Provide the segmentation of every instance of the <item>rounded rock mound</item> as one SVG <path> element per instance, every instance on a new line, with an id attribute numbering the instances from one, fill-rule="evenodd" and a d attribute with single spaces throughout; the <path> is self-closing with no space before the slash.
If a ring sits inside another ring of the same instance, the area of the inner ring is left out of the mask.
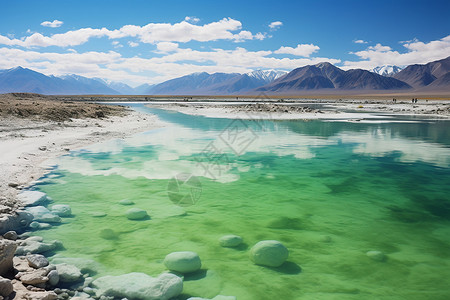
<path id="1" fill-rule="evenodd" d="M 251 259 L 255 264 L 260 265 L 272 267 L 279 267 L 285 262 L 289 255 L 289 251 L 281 242 L 274 240 L 264 240 L 266 241 L 261 241 L 256 244 L 252 247 L 250 251 L 250 255 Z"/>
<path id="2" fill-rule="evenodd" d="M 173 252 L 167 255 L 164 260 L 164 264 L 169 270 L 181 273 L 189 273 L 197 271 L 201 268 L 201 262 L 200 258 L 197 253 L 189 251 L 184 251 L 180 252 Z"/>
<path id="3" fill-rule="evenodd" d="M 129 220 L 141 220 L 149 217 L 146 211 L 138 208 L 132 208 L 128 210 L 127 209 L 126 216 Z"/>
<path id="4" fill-rule="evenodd" d="M 223 247 L 236 247 L 240 245 L 243 241 L 242 237 L 235 235 L 224 235 L 226 236 L 222 236 L 219 240 L 220 245 Z"/>

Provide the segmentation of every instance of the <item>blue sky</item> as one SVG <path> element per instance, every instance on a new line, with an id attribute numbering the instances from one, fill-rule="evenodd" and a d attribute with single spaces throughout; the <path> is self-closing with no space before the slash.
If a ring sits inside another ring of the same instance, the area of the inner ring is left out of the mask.
<path id="1" fill-rule="evenodd" d="M 69 1 L 2 1 L 0 24 L 0 70 L 21 65 L 49 75 L 60 75 L 74 73 L 88 77 L 97 77 L 129 83 L 133 86 L 144 83 L 155 83 L 194 72 L 246 72 L 258 69 L 271 69 L 288 70 L 326 60 L 344 69 L 355 68 L 369 69 L 384 64 L 406 65 L 416 63 L 424 63 L 450 56 L 450 1 L 387 1 L 383 0 L 335 1 L 142 1 L 135 0 L 123 1 Z"/>

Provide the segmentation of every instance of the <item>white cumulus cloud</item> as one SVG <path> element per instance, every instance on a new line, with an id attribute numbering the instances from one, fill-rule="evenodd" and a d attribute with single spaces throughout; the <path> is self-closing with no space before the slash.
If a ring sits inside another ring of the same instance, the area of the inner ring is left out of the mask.
<path id="1" fill-rule="evenodd" d="M 86 43 L 89 39 L 94 38 L 106 37 L 110 39 L 117 39 L 129 37 L 133 37 L 138 38 L 140 42 L 145 43 L 155 44 L 159 42 L 172 42 L 183 43 L 191 41 L 195 41 L 204 42 L 222 40 L 240 41 L 256 39 L 264 39 L 265 35 L 261 33 L 252 34 L 250 31 L 242 30 L 242 22 L 229 18 L 223 18 L 221 20 L 202 25 L 197 25 L 184 21 L 175 24 L 167 23 L 150 23 L 144 26 L 130 25 L 126 25 L 118 29 L 112 30 L 105 28 L 98 29 L 94 28 L 83 28 L 58 34 L 47 36 L 37 33 L 18 39 L 0 35 L 0 44 L 11 46 L 32 47 L 40 47 L 55 46 L 64 47 L 80 45 Z"/>
<path id="2" fill-rule="evenodd" d="M 280 21 L 276 21 L 272 22 L 268 25 L 270 29 L 275 30 L 281 27 L 284 24 Z"/>
<path id="3" fill-rule="evenodd" d="M 185 19 L 185 21 L 192 23 L 194 23 L 194 24 L 199 22 L 200 20 L 199 18 L 190 16 L 186 16 Z"/>
<path id="4" fill-rule="evenodd" d="M 386 65 L 393 65 L 404 66 L 414 64 L 425 64 L 429 62 L 445 58 L 450 55 L 450 34 L 444 38 L 426 43 L 416 39 L 403 43 L 404 51 L 399 52 L 394 50 L 389 46 L 378 44 L 369 47 L 365 50 L 352 53 L 360 59 L 357 61 L 344 61 L 344 69 L 355 68 L 370 69 L 377 66 Z"/>
<path id="5" fill-rule="evenodd" d="M 157 44 L 157 48 L 158 52 L 165 53 L 173 52 L 177 50 L 179 45 L 177 43 L 167 42 L 161 42 Z"/>
<path id="6" fill-rule="evenodd" d="M 289 54 L 297 56 L 308 57 L 312 54 L 320 49 L 318 46 L 311 44 L 298 44 L 296 48 L 290 47 L 285 47 L 283 46 L 274 52 L 276 54 Z"/>
<path id="7" fill-rule="evenodd" d="M 367 44 L 368 42 L 361 39 L 356 40 L 352 41 L 357 44 Z"/>
<path id="8" fill-rule="evenodd" d="M 51 22 L 49 21 L 45 21 L 40 24 L 41 25 L 45 27 L 50 27 L 54 28 L 59 27 L 63 24 L 63 22 L 58 20 L 55 20 Z"/>

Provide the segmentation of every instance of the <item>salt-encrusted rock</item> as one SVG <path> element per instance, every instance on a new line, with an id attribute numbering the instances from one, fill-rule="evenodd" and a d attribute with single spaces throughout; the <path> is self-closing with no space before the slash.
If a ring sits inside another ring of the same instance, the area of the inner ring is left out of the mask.
<path id="1" fill-rule="evenodd" d="M 266 241 L 261 241 L 256 244 L 251 248 L 250 252 L 250 256 L 252 260 L 255 264 L 272 267 L 277 267 L 281 265 L 285 262 L 288 257 L 289 253 L 288 249 L 282 244 L 278 241 L 272 240 L 264 240 Z"/>
<path id="2" fill-rule="evenodd" d="M 375 261 L 377 261 L 382 262 L 386 260 L 386 256 L 383 252 L 375 250 L 371 251 L 368 251 L 366 254 L 368 257 Z"/>
<path id="3" fill-rule="evenodd" d="M 131 205 L 135 204 L 134 202 L 128 199 L 122 199 L 124 200 L 120 200 L 119 203 L 119 204 L 124 205 Z"/>
<path id="4" fill-rule="evenodd" d="M 42 206 L 36 206 L 32 207 L 27 207 L 25 210 L 33 215 L 33 220 L 36 221 L 48 223 L 59 223 L 61 222 L 61 218 L 57 215 L 51 212 L 46 208 Z"/>
<path id="5" fill-rule="evenodd" d="M 59 275 L 59 280 L 66 283 L 75 282 L 81 279 L 82 275 L 81 271 L 75 266 L 64 263 L 56 265 L 56 269 Z"/>
<path id="6" fill-rule="evenodd" d="M 57 270 L 51 270 L 47 275 L 48 279 L 48 283 L 53 286 L 56 286 L 59 282 L 59 275 Z"/>
<path id="7" fill-rule="evenodd" d="M 13 267 L 13 259 L 15 251 L 16 251 L 17 245 L 14 241 L 6 240 L 0 240 L 0 276 L 1 276 L 9 272 Z"/>
<path id="8" fill-rule="evenodd" d="M 16 276 L 17 279 L 20 279 L 21 282 L 25 284 L 32 285 L 36 286 L 47 282 L 49 280 L 47 276 L 48 271 L 44 269 L 37 269 L 28 272 L 18 273 Z"/>
<path id="9" fill-rule="evenodd" d="M 59 204 L 57 205 L 53 205 L 51 209 L 51 212 L 59 216 L 60 217 L 70 217 L 72 213 L 71 211 L 71 207 L 69 205 Z"/>
<path id="10" fill-rule="evenodd" d="M 234 296 L 230 296 L 218 295 L 211 299 L 196 297 L 191 297 L 186 300 L 236 300 L 238 299 Z"/>
<path id="11" fill-rule="evenodd" d="M 51 261 L 53 265 L 54 264 L 63 264 L 63 263 L 75 266 L 76 267 L 84 274 L 88 273 L 92 275 L 99 272 L 101 268 L 101 265 L 95 261 L 90 259 L 78 258 L 55 257 L 54 257 Z"/>
<path id="12" fill-rule="evenodd" d="M 62 245 L 61 241 L 42 242 L 32 238 L 36 237 L 31 237 L 25 240 L 18 246 L 16 251 L 16 255 L 25 255 L 29 253 L 34 254 L 41 254 L 48 251 L 55 250 L 61 247 Z"/>
<path id="13" fill-rule="evenodd" d="M 97 218 L 105 217 L 107 214 L 104 212 L 93 212 L 92 211 L 91 216 Z"/>
<path id="14" fill-rule="evenodd" d="M 146 211 L 138 208 L 130 208 L 126 213 L 126 217 L 130 220 L 141 220 L 145 218 L 148 218 L 148 215 Z"/>
<path id="15" fill-rule="evenodd" d="M 201 262 L 200 258 L 197 253 L 189 251 L 184 251 L 180 252 L 173 252 L 167 255 L 164 260 L 164 264 L 169 270 L 182 273 L 188 273 L 198 271 L 201 267 Z"/>
<path id="16" fill-rule="evenodd" d="M 118 276 L 106 276 L 96 279 L 92 284 L 93 287 L 97 288 L 97 296 L 100 297 L 102 295 L 120 298 L 150 300 L 166 300 L 178 296 L 182 291 L 183 287 L 183 283 L 181 278 L 173 274 L 165 273 L 155 278 L 143 273 L 130 273 Z"/>
<path id="17" fill-rule="evenodd" d="M 235 235 L 224 235 L 226 236 L 222 236 L 219 240 L 221 246 L 224 247 L 236 247 L 240 245 L 243 241 L 242 237 Z"/>
<path id="18" fill-rule="evenodd" d="M 49 265 L 49 262 L 46 257 L 40 254 L 34 254 L 30 255 L 27 255 L 26 259 L 27 259 L 29 266 L 30 266 L 36 269 L 45 267 Z"/>
<path id="19" fill-rule="evenodd" d="M 26 229 L 32 221 L 33 220 L 33 216 L 29 213 L 22 210 L 18 210 L 14 213 L 4 214 L 0 214 L 0 234 L 3 234 L 7 232 L 12 230 L 17 231 Z"/>
<path id="20" fill-rule="evenodd" d="M 0 296 L 5 297 L 9 296 L 13 291 L 13 285 L 11 281 L 11 280 L 4 278 L 0 276 Z"/>
<path id="21" fill-rule="evenodd" d="M 17 241 L 18 236 L 16 232 L 14 231 L 9 231 L 7 232 L 2 236 L 6 239 L 15 241 L 16 239 Z"/>
<path id="22" fill-rule="evenodd" d="M 41 205 L 45 203 L 48 199 L 46 194 L 42 192 L 38 191 L 24 191 L 17 195 L 18 200 L 25 206 L 32 206 Z"/>
<path id="23" fill-rule="evenodd" d="M 53 226 L 48 223 L 36 222 L 38 221 L 34 221 L 28 226 L 32 229 L 37 230 L 45 229 L 49 229 Z"/>

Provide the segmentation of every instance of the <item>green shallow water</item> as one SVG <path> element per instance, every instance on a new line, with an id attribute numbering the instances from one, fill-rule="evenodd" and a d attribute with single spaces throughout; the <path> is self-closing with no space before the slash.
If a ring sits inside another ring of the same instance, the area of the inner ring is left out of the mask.
<path id="1" fill-rule="evenodd" d="M 168 123 L 167 127 L 123 140 L 99 144 L 60 158 L 57 167 L 36 186 L 53 198 L 55 204 L 70 204 L 74 216 L 49 230 L 34 232 L 46 239 L 57 239 L 63 242 L 65 249 L 57 252 L 59 256 L 90 258 L 102 265 L 98 275 L 142 272 L 155 276 L 166 270 L 161 260 L 172 251 L 196 251 L 202 259 L 202 272 L 186 277 L 182 299 L 192 296 L 211 298 L 218 294 L 233 295 L 241 299 L 449 299 L 450 257 L 450 156 L 448 122 L 388 123 L 362 124 L 318 121 L 246 122 L 190 116 L 158 110 L 149 110 Z M 248 250 L 259 240 L 280 240 L 291 251 L 288 261 L 278 269 L 254 265 L 249 259 Z M 169 199 L 167 189 L 171 178 L 180 173 L 194 174 L 201 182 L 201 194 L 194 205 L 179 207 Z M 218 239 L 225 234 L 236 234 L 243 237 L 245 244 L 236 249 L 219 247 Z M 149 211 L 150 220 L 129 221 L 123 214 L 133 206 Z M 371 250 L 383 251 L 389 258 L 383 262 L 372 261 L 365 253 Z M 121 199 L 128 199 L 136 203 L 131 206 L 119 205 Z M 105 213 L 105 217 L 95 217 L 95 213 Z"/>

